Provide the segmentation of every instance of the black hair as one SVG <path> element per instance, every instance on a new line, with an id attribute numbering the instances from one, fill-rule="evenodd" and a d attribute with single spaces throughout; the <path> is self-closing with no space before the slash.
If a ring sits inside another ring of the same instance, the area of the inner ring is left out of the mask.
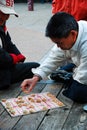
<path id="1" fill-rule="evenodd" d="M 45 34 L 47 37 L 54 38 L 60 38 L 67 37 L 69 34 L 71 30 L 75 30 L 78 31 L 78 24 L 76 20 L 75 20 L 73 16 L 65 12 L 59 12 L 55 14 L 54 14 L 49 21 L 47 25 Z"/>

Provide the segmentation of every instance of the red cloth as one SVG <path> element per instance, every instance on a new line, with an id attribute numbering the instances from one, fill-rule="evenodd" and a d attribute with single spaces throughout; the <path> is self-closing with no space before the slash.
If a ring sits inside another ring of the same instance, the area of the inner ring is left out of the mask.
<path id="1" fill-rule="evenodd" d="M 5 25 L 4 27 L 4 31 L 6 32 L 7 31 L 7 27 Z"/>
<path id="2" fill-rule="evenodd" d="M 24 61 L 26 58 L 24 55 L 20 54 L 18 56 L 17 54 L 18 62 L 24 62 Z"/>
<path id="3" fill-rule="evenodd" d="M 25 58 L 26 57 L 21 54 L 18 55 L 12 54 L 9 55 L 11 56 L 13 60 L 13 64 L 15 64 L 19 62 L 24 62 Z"/>
<path id="4" fill-rule="evenodd" d="M 52 13 L 54 14 L 60 11 L 63 11 L 68 13 L 74 16 L 77 21 L 80 20 L 87 20 L 87 0 L 53 0 L 52 5 Z"/>

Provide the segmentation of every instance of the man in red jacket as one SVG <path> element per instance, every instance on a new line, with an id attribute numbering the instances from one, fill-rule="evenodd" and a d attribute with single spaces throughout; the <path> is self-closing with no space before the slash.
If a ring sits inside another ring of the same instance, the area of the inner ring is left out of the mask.
<path id="1" fill-rule="evenodd" d="M 26 78 L 31 78 L 33 75 L 31 71 L 32 68 L 35 68 L 39 66 L 39 64 L 34 62 L 24 63 L 23 63 L 25 59 L 25 56 L 21 54 L 21 53 L 16 46 L 12 43 L 11 38 L 8 31 L 7 30 L 6 25 L 6 21 L 10 18 L 8 17 L 12 14 L 16 16 L 17 18 L 18 16 L 18 15 L 14 10 L 13 5 L 14 7 L 14 1 L 12 0 L 0 0 L 0 37 L 1 41 L 0 52 L 0 90 L 2 90 L 7 88 L 11 85 L 10 84 L 18 82 L 24 80 Z"/>
<path id="2" fill-rule="evenodd" d="M 74 17 L 77 21 L 80 20 L 87 20 L 87 0 L 53 0 L 52 5 L 52 13 L 55 14 L 56 12 L 63 11 L 68 13 L 74 16 Z"/>

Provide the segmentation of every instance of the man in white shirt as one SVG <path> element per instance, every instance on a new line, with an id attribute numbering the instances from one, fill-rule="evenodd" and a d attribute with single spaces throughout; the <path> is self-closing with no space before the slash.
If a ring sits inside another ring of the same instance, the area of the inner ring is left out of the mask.
<path id="1" fill-rule="evenodd" d="M 43 79 L 50 74 L 56 69 L 61 66 L 67 61 L 67 62 L 70 61 L 76 65 L 75 69 L 73 71 L 73 78 L 71 83 L 70 86 L 63 91 L 63 94 L 74 101 L 79 102 L 87 102 L 87 22 L 85 21 L 81 21 L 77 22 L 72 15 L 69 14 L 64 12 L 59 12 L 52 16 L 47 25 L 46 30 L 46 36 L 50 38 L 55 44 L 55 45 L 51 50 L 48 57 L 45 60 L 38 68 L 32 70 L 34 74 L 33 78 L 31 79 L 26 79 L 22 82 L 21 86 L 23 91 L 30 92 L 34 87 L 39 80 Z M 25 89 L 27 88 L 28 90 Z"/>

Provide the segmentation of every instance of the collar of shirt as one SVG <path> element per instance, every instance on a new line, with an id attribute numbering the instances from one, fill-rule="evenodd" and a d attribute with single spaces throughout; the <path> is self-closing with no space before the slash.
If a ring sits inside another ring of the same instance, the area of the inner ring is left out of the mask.
<path id="1" fill-rule="evenodd" d="M 82 24 L 84 24 L 84 20 L 83 22 L 82 20 L 78 22 L 79 28 L 77 39 L 75 43 L 71 49 L 70 50 L 78 51 L 78 47 L 80 43 L 83 44 L 81 42 L 83 41 L 81 39 L 84 32 L 84 26 Z M 87 22 L 85 22 L 86 25 L 85 26 L 87 26 Z"/>

